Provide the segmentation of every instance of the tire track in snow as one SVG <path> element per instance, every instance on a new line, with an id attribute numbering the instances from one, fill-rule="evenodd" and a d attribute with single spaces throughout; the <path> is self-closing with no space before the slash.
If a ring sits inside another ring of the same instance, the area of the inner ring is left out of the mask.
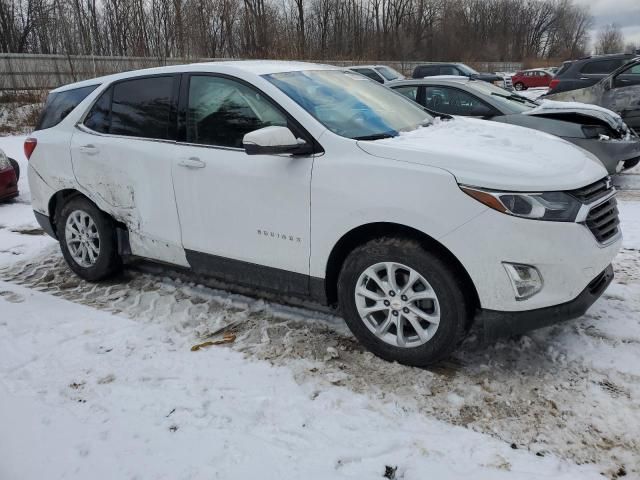
<path id="1" fill-rule="evenodd" d="M 305 309 L 283 306 L 190 283 L 178 272 L 164 270 L 162 274 L 151 274 L 136 267 L 126 270 L 119 278 L 99 284 L 91 284 L 80 279 L 71 272 L 58 252 L 50 249 L 40 256 L 0 270 L 1 279 L 144 322 L 160 323 L 177 347 L 186 348 L 205 339 L 208 334 L 232 322 L 241 322 L 233 329 L 238 336 L 232 347 L 253 357 L 289 366 L 300 382 L 311 381 L 338 385 L 394 402 L 400 409 L 417 410 L 427 415 L 497 437 L 513 445 L 543 455 L 550 453 L 581 463 L 599 463 L 608 477 L 614 478 L 622 466 L 630 476 L 640 475 L 640 441 L 635 433 L 640 430 L 640 378 L 632 371 L 598 365 L 580 351 L 583 347 L 613 355 L 626 355 L 639 361 L 638 340 L 609 334 L 602 318 L 613 308 L 620 314 L 639 318 L 640 306 L 637 301 L 607 293 L 597 310 L 574 322 L 545 329 L 528 336 L 482 346 L 474 332 L 452 359 L 426 371 L 384 362 L 363 349 L 350 335 L 336 317 Z M 622 284 L 640 294 L 640 262 L 636 251 L 625 250 L 621 255 L 616 266 Z"/>

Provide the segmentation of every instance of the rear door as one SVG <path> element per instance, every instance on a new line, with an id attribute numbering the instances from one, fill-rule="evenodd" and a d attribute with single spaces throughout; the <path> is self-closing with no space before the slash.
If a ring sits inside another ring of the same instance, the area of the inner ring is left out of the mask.
<path id="1" fill-rule="evenodd" d="M 180 231 L 172 184 L 171 169 L 176 150 L 175 142 L 177 109 L 176 103 L 180 77 L 175 75 L 157 75 L 133 78 L 113 83 L 100 95 L 72 136 L 71 149 L 74 172 L 78 182 L 98 205 L 127 226 L 133 254 L 181 265 L 187 265 L 180 240 Z"/>
<path id="2" fill-rule="evenodd" d="M 593 85 L 610 74 L 625 63 L 626 59 L 600 59 L 586 62 L 582 67 L 579 74 L 579 88 L 584 88 Z"/>

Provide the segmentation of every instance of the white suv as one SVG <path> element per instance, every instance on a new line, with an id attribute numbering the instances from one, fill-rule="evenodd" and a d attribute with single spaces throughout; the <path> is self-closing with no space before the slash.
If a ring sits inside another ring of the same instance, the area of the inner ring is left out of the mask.
<path id="1" fill-rule="evenodd" d="M 471 119 L 435 119 L 406 97 L 344 69 L 303 63 L 247 61 L 175 66 L 120 74 L 70 85 L 51 91 L 38 130 L 25 142 L 34 212 L 43 229 L 59 240 L 67 264 L 81 277 L 95 282 L 115 273 L 129 255 L 181 266 L 234 284 L 279 292 L 286 296 L 307 297 L 338 307 L 355 336 L 379 357 L 413 365 L 424 365 L 444 357 L 458 344 L 474 319 L 482 321 L 487 334 L 516 333 L 580 315 L 599 297 L 612 279 L 611 263 L 621 243 L 614 192 L 602 166 L 592 155 L 558 138 L 534 130 Z"/>

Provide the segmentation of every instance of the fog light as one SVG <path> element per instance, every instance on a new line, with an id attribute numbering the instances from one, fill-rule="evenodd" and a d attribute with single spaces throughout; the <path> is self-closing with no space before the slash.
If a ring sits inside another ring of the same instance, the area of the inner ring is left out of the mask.
<path id="1" fill-rule="evenodd" d="M 503 265 L 508 275 L 515 292 L 515 298 L 519 301 L 527 299 L 540 292 L 543 286 L 543 281 L 538 269 L 532 266 L 520 264 L 506 263 L 506 261 Z"/>

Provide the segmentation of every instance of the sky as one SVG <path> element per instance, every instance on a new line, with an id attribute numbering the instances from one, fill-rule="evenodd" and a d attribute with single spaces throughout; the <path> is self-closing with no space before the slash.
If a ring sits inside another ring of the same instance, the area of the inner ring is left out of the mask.
<path id="1" fill-rule="evenodd" d="M 608 24 L 615 23 L 621 27 L 625 38 L 625 43 L 632 41 L 640 45 L 640 0 L 574 0 L 579 4 L 590 6 L 591 12 L 594 18 L 594 31 L 591 32 L 592 42 L 595 37 L 599 29 Z"/>

